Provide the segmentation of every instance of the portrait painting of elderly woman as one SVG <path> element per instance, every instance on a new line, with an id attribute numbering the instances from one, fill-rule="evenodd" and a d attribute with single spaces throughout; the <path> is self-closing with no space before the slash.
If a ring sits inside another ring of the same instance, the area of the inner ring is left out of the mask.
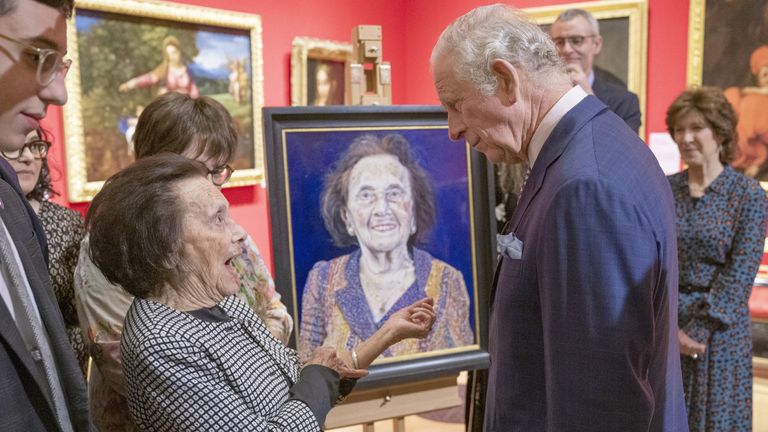
<path id="1" fill-rule="evenodd" d="M 426 296 L 433 299 L 436 319 L 432 332 L 424 339 L 403 341 L 386 349 L 381 357 L 395 357 L 475 345 L 475 281 L 472 260 L 473 244 L 470 211 L 472 197 L 468 185 L 468 162 L 466 150 L 460 146 L 446 146 L 445 128 L 305 131 L 287 134 L 285 145 L 289 189 L 290 229 L 292 236 L 296 304 L 300 305 L 296 318 L 299 323 L 297 343 L 300 358 L 305 359 L 319 346 L 348 351 L 373 334 L 400 308 Z"/>

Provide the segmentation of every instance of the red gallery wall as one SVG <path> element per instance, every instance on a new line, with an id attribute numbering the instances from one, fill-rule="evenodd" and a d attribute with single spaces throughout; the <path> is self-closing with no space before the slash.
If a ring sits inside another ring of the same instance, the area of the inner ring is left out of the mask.
<path id="1" fill-rule="evenodd" d="M 265 106 L 286 106 L 290 104 L 290 59 L 291 41 L 296 36 L 308 36 L 322 39 L 349 40 L 352 27 L 359 24 L 382 24 L 384 39 L 384 58 L 393 65 L 393 104 L 438 104 L 429 69 L 429 56 L 433 45 L 442 30 L 451 20 L 476 6 L 490 3 L 467 0 L 252 0 L 184 0 L 180 3 L 258 14 L 262 17 Z M 688 0 L 649 0 L 647 103 L 645 123 L 647 132 L 663 132 L 665 108 L 685 86 L 688 10 Z M 263 185 L 225 189 L 224 193 L 230 202 L 233 216 L 253 237 L 268 263 L 272 263 L 267 191 Z M 63 193 L 55 201 L 85 213 L 88 204 L 70 203 L 66 200 L 65 163 L 61 110 L 53 106 L 44 125 L 56 135 L 49 162 L 62 174 L 55 179 L 55 188 Z M 523 0 L 510 3 L 521 8 L 568 3 L 556 0 Z"/>

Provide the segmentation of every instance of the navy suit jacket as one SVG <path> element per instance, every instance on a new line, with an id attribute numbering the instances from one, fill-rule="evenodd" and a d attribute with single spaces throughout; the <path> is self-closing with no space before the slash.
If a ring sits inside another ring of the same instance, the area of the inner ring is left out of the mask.
<path id="1" fill-rule="evenodd" d="M 614 112 L 626 122 L 628 126 L 638 133 L 641 122 L 641 117 L 638 96 L 628 90 L 626 84 L 617 77 L 609 72 L 600 68 L 594 67 L 593 69 L 595 77 L 592 87 L 594 94 Z"/>
<path id="2" fill-rule="evenodd" d="M 46 236 L 41 223 L 39 219 L 23 193 L 18 182 L 18 178 L 13 168 L 4 158 L 0 157 L 0 179 L 6 182 L 22 199 L 23 204 L 33 226 L 35 236 L 42 252 L 47 266 L 49 262 L 49 253 Z"/>
<path id="3" fill-rule="evenodd" d="M 40 238 L 32 221 L 37 217 L 28 213 L 27 200 L 21 197 L 17 186 L 0 178 L 0 215 L 14 242 L 43 323 L 46 329 L 70 416 L 75 432 L 91 430 L 88 413 L 86 385 L 65 330 L 65 325 L 51 286 L 47 266 L 40 247 Z M 52 404 L 45 389 L 48 385 L 46 378 L 41 373 L 24 343 L 17 326 L 4 301 L 0 300 L 0 431 L 50 432 L 60 430 L 56 422 Z"/>
<path id="4" fill-rule="evenodd" d="M 491 295 L 489 350 L 491 354 L 485 421 L 486 431 L 687 431 L 677 335 L 677 293 L 678 275 L 674 204 L 669 184 L 651 152 L 626 124 L 594 96 L 588 96 L 563 117 L 541 149 L 508 227 L 523 243 L 522 258 L 501 257 Z"/>

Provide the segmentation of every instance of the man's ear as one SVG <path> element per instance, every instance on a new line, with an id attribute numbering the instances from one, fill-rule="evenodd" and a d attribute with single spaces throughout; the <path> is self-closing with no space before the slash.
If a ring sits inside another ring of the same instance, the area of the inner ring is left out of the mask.
<path id="1" fill-rule="evenodd" d="M 603 39 L 601 35 L 596 35 L 594 38 L 594 42 L 595 46 L 594 55 L 598 55 L 600 52 L 602 47 Z"/>
<path id="2" fill-rule="evenodd" d="M 512 106 L 520 97 L 520 75 L 517 67 L 505 60 L 501 59 L 493 59 L 491 65 L 491 69 L 497 80 L 498 84 L 497 94 L 496 95 L 504 106 Z"/>

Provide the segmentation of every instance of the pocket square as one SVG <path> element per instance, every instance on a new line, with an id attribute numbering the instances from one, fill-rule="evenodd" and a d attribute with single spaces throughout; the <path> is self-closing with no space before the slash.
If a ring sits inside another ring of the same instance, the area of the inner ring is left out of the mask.
<path id="1" fill-rule="evenodd" d="M 497 252 L 502 255 L 506 256 L 513 259 L 521 259 L 523 248 L 523 242 L 514 235 L 514 233 L 510 233 L 505 235 L 497 234 Z"/>

